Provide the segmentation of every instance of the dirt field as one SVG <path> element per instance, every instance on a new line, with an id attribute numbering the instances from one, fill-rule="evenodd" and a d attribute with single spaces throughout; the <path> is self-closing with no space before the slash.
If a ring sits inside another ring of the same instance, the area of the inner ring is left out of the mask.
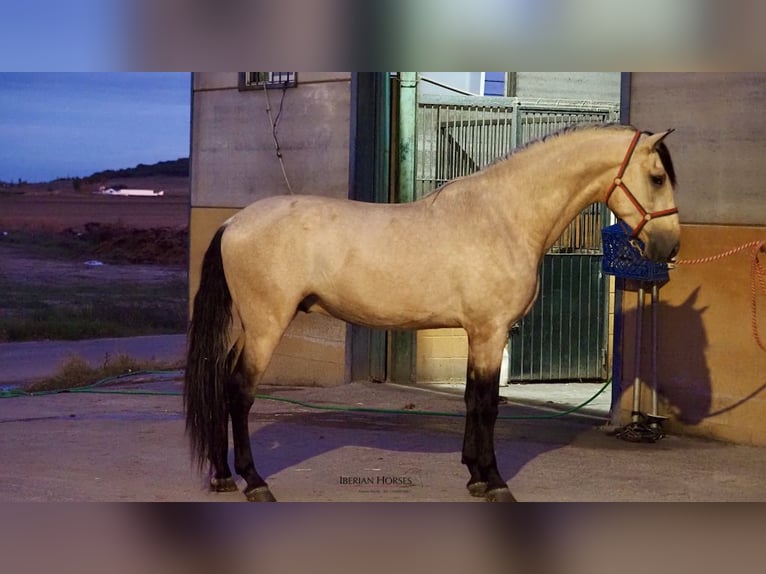
<path id="1" fill-rule="evenodd" d="M 187 227 L 189 215 L 189 194 L 183 187 L 186 178 L 175 178 L 171 182 L 166 179 L 158 181 L 144 180 L 131 182 L 132 186 L 153 189 L 164 189 L 160 184 L 164 182 L 173 184 L 162 197 L 132 197 L 106 196 L 85 192 L 77 193 L 71 190 L 54 190 L 49 192 L 38 186 L 22 186 L 12 192 L 0 192 L 0 232 L 15 229 L 35 229 L 60 230 L 81 226 L 89 222 L 112 223 L 138 228 L 173 227 Z"/>
<path id="2" fill-rule="evenodd" d="M 89 266 L 77 261 L 52 260 L 26 256 L 15 249 L 5 248 L 0 244 L 0 266 L 4 279 L 16 282 L 24 281 L 39 284 L 53 281 L 62 282 L 81 280 L 85 281 L 100 280 L 106 283 L 131 282 L 145 284 L 163 283 L 171 280 L 186 281 L 186 268 L 178 265 L 169 266 L 161 265 L 113 265 Z"/>

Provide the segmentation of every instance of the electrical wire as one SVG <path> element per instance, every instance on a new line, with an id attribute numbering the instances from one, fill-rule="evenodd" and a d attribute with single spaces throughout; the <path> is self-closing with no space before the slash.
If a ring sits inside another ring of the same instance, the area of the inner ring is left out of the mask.
<path id="1" fill-rule="evenodd" d="M 269 90 L 265 82 L 263 86 L 267 105 L 266 110 L 272 129 L 272 137 L 274 142 L 276 154 L 279 161 L 283 177 L 289 194 L 293 195 L 294 193 L 287 175 L 282 152 L 277 133 L 279 121 L 282 113 L 284 101 L 287 90 L 287 83 L 283 87 L 278 112 L 275 119 L 272 115 L 272 111 Z"/>

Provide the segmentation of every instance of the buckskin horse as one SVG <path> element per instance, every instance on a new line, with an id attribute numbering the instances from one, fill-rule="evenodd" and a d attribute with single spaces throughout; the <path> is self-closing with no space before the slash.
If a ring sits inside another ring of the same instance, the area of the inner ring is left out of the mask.
<path id="1" fill-rule="evenodd" d="M 266 481 L 255 471 L 247 422 L 258 384 L 285 329 L 298 312 L 320 312 L 359 325 L 385 329 L 464 328 L 469 346 L 465 392 L 466 418 L 461 460 L 470 474 L 468 493 L 494 502 L 515 500 L 497 468 L 494 445 L 500 366 L 509 328 L 529 311 L 538 294 L 540 260 L 569 224 L 588 205 L 601 201 L 630 226 L 632 236 L 645 244 L 644 255 L 653 261 L 669 261 L 678 251 L 680 227 L 674 200 L 675 172 L 664 139 L 671 131 L 654 134 L 615 124 L 566 129 L 529 144 L 469 176 L 454 179 L 416 202 L 401 204 L 376 204 L 314 196 L 281 196 L 260 200 L 241 210 L 217 230 L 205 254 L 190 327 L 184 393 L 187 433 L 199 469 L 209 462 L 211 491 L 237 490 L 228 463 L 228 422 L 231 418 L 235 471 L 247 482 L 243 492 L 250 501 L 275 501 Z"/>

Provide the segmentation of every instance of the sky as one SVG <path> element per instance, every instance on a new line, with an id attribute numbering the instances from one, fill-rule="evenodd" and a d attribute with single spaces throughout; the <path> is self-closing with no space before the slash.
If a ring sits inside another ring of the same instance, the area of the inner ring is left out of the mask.
<path id="1" fill-rule="evenodd" d="M 190 131 L 190 73 L 116 73 L 111 72 L 75 73 L 30 73 L 0 73 L 0 181 L 15 183 L 19 180 L 34 182 L 48 181 L 60 177 L 83 177 L 100 170 L 132 167 L 140 163 L 148 164 L 188 156 Z"/>

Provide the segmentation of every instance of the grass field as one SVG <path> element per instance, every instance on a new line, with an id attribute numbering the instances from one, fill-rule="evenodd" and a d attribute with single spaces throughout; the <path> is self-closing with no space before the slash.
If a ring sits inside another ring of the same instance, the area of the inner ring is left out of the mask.
<path id="1" fill-rule="evenodd" d="M 4 295 L 0 304 L 0 342 L 12 342 L 38 340 L 74 340 L 103 337 L 116 337 L 183 332 L 186 327 L 187 304 L 186 299 L 186 280 L 180 277 L 149 283 L 100 280 L 67 279 L 31 285 L 27 282 L 0 278 L 0 290 Z"/>

